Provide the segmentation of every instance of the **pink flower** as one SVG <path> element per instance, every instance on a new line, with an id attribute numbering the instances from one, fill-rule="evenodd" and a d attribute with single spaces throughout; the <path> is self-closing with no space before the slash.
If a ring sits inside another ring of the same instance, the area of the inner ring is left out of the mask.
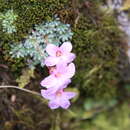
<path id="1" fill-rule="evenodd" d="M 41 81 L 41 85 L 44 87 L 48 88 L 52 88 L 52 86 L 55 90 L 56 91 L 61 87 L 62 87 L 66 84 L 70 83 L 71 82 L 70 78 L 72 78 L 75 73 L 75 65 L 72 63 L 68 64 L 70 65 L 62 64 L 60 64 L 56 66 L 56 69 L 50 74 L 51 75 L 45 78 L 45 79 Z"/>
<path id="2" fill-rule="evenodd" d="M 60 63 L 68 63 L 72 62 L 75 58 L 76 57 L 75 54 L 71 53 L 72 48 L 72 44 L 69 42 L 65 42 L 59 47 L 53 44 L 48 44 L 46 48 L 46 50 L 49 55 L 50 56 L 46 58 L 45 63 L 46 66 L 52 66 L 56 65 Z"/>
<path id="3" fill-rule="evenodd" d="M 59 90 L 66 88 L 68 85 L 69 83 L 70 85 L 71 81 L 70 79 L 67 80 L 65 80 L 67 81 L 60 86 L 59 87 L 55 86 L 57 87 L 51 87 L 47 89 L 47 92 L 51 94 L 54 93 Z"/>
<path id="4" fill-rule="evenodd" d="M 72 63 L 71 63 L 75 58 L 75 54 L 71 53 L 72 47 L 71 43 L 69 42 L 64 42 L 60 47 L 56 46 L 53 44 L 48 44 L 46 48 L 46 51 L 49 55 L 50 56 L 45 59 L 45 64 L 48 68 L 49 69 L 49 73 L 50 75 L 40 82 L 42 86 L 47 88 L 47 90 L 41 90 L 41 95 L 45 98 L 49 100 L 49 106 L 51 109 L 55 109 L 61 107 L 65 109 L 67 109 L 70 105 L 70 101 L 68 100 L 72 98 L 77 94 L 73 92 L 64 92 L 63 89 L 67 87 L 67 85 L 71 82 L 71 78 L 74 76 L 75 72 L 75 65 Z"/>
<path id="5" fill-rule="evenodd" d="M 67 109 L 70 105 L 70 101 L 68 100 L 72 98 L 77 95 L 75 94 L 77 93 L 71 92 L 64 92 L 63 90 L 59 90 L 55 93 L 50 93 L 50 91 L 48 90 L 41 90 L 41 95 L 45 98 L 49 100 L 50 100 L 49 103 L 49 107 L 52 109 L 56 109 L 60 107 L 65 108 L 63 109 Z"/>

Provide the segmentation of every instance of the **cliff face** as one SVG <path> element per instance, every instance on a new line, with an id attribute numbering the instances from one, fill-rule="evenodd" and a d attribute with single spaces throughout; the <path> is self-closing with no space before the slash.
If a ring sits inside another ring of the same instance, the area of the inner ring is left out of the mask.
<path id="1" fill-rule="evenodd" d="M 69 0 L 4 0 L 0 0 L 0 62 L 1 84 L 16 84 L 15 80 L 20 78 L 20 83 L 24 81 L 27 88 L 40 91 L 39 83 L 42 78 L 46 76 L 46 67 L 42 68 L 39 64 L 33 72 L 35 77 L 25 71 L 28 69 L 26 59 L 30 57 L 12 58 L 10 53 L 11 51 L 11 45 L 19 44 L 25 41 L 26 38 L 34 28 L 35 25 L 39 25 L 43 22 L 53 21 L 55 15 L 57 15 L 62 23 L 71 25 L 70 27 L 73 33 L 72 42 L 74 47 L 73 50 L 77 56 L 75 63 L 76 65 L 76 74 L 71 85 L 72 89 L 76 89 L 80 95 L 74 102 L 72 106 L 72 111 L 64 111 L 58 110 L 54 112 L 50 110 L 46 105 L 42 104 L 41 98 L 33 97 L 28 98 L 27 94 L 22 93 L 12 90 L 0 91 L 1 95 L 0 102 L 2 107 L 0 109 L 0 122 L 2 129 L 6 130 L 33 130 L 50 129 L 59 130 L 60 126 L 64 130 L 72 130 L 70 129 L 84 130 L 88 128 L 92 130 L 98 130 L 100 127 L 100 122 L 98 125 L 98 119 L 101 121 L 107 122 L 107 114 L 109 113 L 107 110 L 118 106 L 123 111 L 127 106 L 120 107 L 124 99 L 127 100 L 128 93 L 126 93 L 128 88 L 122 87 L 124 85 L 125 77 L 122 72 L 127 65 L 128 67 L 128 62 L 123 62 L 128 60 L 125 56 L 124 50 L 122 47 L 123 40 L 122 33 L 119 29 L 117 21 L 112 10 L 105 10 L 101 9 L 104 1 L 92 0 L 87 1 Z M 93 120 L 94 115 L 103 111 L 106 113 L 98 117 Z M 9 101 L 13 94 L 17 97 L 15 103 Z M 85 120 L 88 125 L 81 121 L 77 122 L 77 120 Z M 113 125 L 112 124 L 106 124 L 107 128 Z M 86 119 L 92 119 L 92 125 L 90 121 L 86 121 Z M 97 126 L 92 127 L 96 121 Z M 101 130 L 107 130 L 104 126 Z M 23 77 L 19 78 L 21 74 Z M 13 12 L 7 12 L 11 10 Z M 8 111 L 8 114 L 5 112 Z"/>

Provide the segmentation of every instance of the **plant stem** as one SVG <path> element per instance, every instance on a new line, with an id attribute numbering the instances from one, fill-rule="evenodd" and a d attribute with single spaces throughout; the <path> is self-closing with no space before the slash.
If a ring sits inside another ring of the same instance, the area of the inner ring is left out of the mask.
<path id="1" fill-rule="evenodd" d="M 39 96 L 41 96 L 41 94 L 37 92 L 32 91 L 24 88 L 22 88 L 15 86 L 0 86 L 0 89 L 5 88 L 12 88 L 20 90 L 26 92 Z"/>

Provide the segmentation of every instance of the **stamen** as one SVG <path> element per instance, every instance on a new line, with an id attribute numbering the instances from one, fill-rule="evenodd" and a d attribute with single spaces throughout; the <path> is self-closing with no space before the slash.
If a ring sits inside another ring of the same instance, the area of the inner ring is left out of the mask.
<path id="1" fill-rule="evenodd" d="M 61 75 L 61 73 L 57 73 L 56 72 L 55 77 L 60 77 Z"/>
<path id="2" fill-rule="evenodd" d="M 58 57 L 62 55 L 62 52 L 58 50 L 56 53 L 57 58 Z"/>
<path id="3" fill-rule="evenodd" d="M 49 71 L 49 74 L 51 74 L 55 71 L 56 67 L 54 66 L 50 67 L 48 67 Z"/>
<path id="4" fill-rule="evenodd" d="M 63 91 L 58 91 L 57 93 L 56 91 L 56 96 L 61 96 Z"/>

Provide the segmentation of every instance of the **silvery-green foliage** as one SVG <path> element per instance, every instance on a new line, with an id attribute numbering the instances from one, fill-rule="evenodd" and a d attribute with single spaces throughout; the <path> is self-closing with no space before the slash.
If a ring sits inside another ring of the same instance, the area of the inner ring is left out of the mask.
<path id="1" fill-rule="evenodd" d="M 44 61 L 47 56 L 48 56 L 46 52 L 45 53 L 45 48 L 48 43 L 54 44 L 58 46 L 62 44 L 63 42 L 71 40 L 72 38 L 73 32 L 72 34 L 71 29 L 69 24 L 66 24 L 62 23 L 58 18 L 53 21 L 43 23 L 39 25 L 36 25 L 32 31 L 31 31 L 29 36 L 22 42 L 18 44 L 14 44 L 12 47 L 12 51 L 10 52 L 12 55 L 12 56 L 17 58 L 24 57 L 28 57 L 25 59 L 27 59 L 29 66 L 34 66 L 38 64 L 41 64 L 41 66 L 44 66 Z"/>
<path id="2" fill-rule="evenodd" d="M 16 28 L 14 24 L 14 22 L 17 18 L 18 17 L 14 12 L 13 10 L 9 10 L 4 14 L 0 13 L 0 22 L 2 23 L 2 27 L 4 32 L 11 33 L 16 32 Z"/>

